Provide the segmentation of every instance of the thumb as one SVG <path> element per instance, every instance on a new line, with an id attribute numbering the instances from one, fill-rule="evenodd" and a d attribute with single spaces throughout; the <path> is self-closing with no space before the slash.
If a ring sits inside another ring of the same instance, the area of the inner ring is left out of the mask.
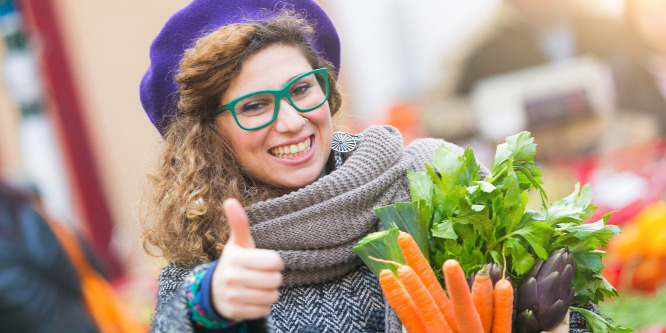
<path id="1" fill-rule="evenodd" d="M 224 213 L 231 230 L 229 242 L 245 248 L 254 248 L 254 243 L 249 228 L 249 220 L 244 209 L 238 200 L 231 198 L 225 200 L 223 203 L 223 207 Z"/>

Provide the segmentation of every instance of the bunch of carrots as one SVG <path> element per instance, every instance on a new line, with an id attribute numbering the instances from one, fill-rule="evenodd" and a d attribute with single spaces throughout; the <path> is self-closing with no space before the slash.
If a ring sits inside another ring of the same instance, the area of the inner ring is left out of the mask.
<path id="1" fill-rule="evenodd" d="M 510 333 L 512 326 L 513 298 L 513 288 L 510 282 L 502 277 L 494 286 L 489 275 L 481 270 L 475 277 L 471 292 L 463 271 L 459 263 L 453 259 L 447 260 L 443 265 L 443 271 L 448 292 L 448 296 L 440 284 L 429 264 L 411 235 L 402 231 L 397 240 L 408 265 L 390 262 L 398 266 L 397 276 L 389 269 L 382 270 L 379 278 L 382 289 L 389 303 L 400 319 L 407 332 L 414 333 L 452 332 L 457 333 Z"/>

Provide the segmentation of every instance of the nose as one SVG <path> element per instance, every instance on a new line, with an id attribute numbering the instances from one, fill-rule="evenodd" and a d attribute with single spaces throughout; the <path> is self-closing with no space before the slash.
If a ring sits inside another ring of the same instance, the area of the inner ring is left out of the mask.
<path id="1" fill-rule="evenodd" d="M 275 130 L 281 133 L 298 132 L 303 128 L 304 122 L 304 117 L 285 99 L 287 98 L 282 98 L 279 102 L 279 106 L 278 113 L 275 123 L 276 121 Z"/>

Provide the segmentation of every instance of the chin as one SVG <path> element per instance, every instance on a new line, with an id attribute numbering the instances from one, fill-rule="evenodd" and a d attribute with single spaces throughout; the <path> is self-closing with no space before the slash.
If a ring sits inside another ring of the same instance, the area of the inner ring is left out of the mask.
<path id="1" fill-rule="evenodd" d="M 283 186 L 290 189 L 295 190 L 297 190 L 306 186 L 316 181 L 316 178 L 315 178 L 311 180 L 292 180 L 288 182 L 282 183 L 284 184 Z"/>
<path id="2" fill-rule="evenodd" d="M 300 174 L 296 174 L 298 175 L 293 175 L 293 178 L 291 177 L 287 179 L 280 179 L 275 182 L 278 186 L 290 189 L 295 190 L 302 188 L 316 181 L 319 175 L 312 176 Z"/>

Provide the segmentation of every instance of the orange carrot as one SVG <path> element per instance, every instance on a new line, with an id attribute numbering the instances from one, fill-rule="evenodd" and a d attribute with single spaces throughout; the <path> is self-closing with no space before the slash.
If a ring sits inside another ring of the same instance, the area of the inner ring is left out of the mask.
<path id="1" fill-rule="evenodd" d="M 510 282 L 505 279 L 501 279 L 495 284 L 495 288 L 493 293 L 494 309 L 492 329 L 492 333 L 511 333 L 512 323 L 513 301 L 514 297 L 513 292 L 513 288 Z"/>
<path id="2" fill-rule="evenodd" d="M 457 327 L 450 302 L 448 297 L 441 286 L 428 262 L 420 250 L 418 245 L 410 234 L 405 232 L 400 231 L 398 242 L 404 256 L 408 265 L 413 268 L 434 299 L 440 311 L 443 315 L 448 325 L 454 333 L 458 333 Z"/>
<path id="3" fill-rule="evenodd" d="M 422 320 L 414 303 L 400 285 L 400 282 L 390 269 L 383 269 L 380 273 L 379 281 L 388 302 L 394 310 L 408 333 L 428 333 Z"/>
<path id="4" fill-rule="evenodd" d="M 474 305 L 481 320 L 482 326 L 485 333 L 490 333 L 493 319 L 493 286 L 490 277 L 486 271 L 482 270 L 475 276 L 472 288 L 472 297 Z"/>
<path id="5" fill-rule="evenodd" d="M 459 263 L 453 259 L 448 259 L 443 265 L 443 271 L 447 288 L 452 305 L 459 331 L 467 333 L 484 333 L 479 315 L 474 307 L 473 301 L 465 275 Z"/>
<path id="6" fill-rule="evenodd" d="M 443 315 L 440 311 L 431 295 L 423 283 L 413 269 L 409 266 L 405 265 L 401 265 L 398 269 L 398 277 L 403 284 L 419 310 L 422 316 L 423 321 L 429 333 L 447 333 L 451 331 Z"/>

